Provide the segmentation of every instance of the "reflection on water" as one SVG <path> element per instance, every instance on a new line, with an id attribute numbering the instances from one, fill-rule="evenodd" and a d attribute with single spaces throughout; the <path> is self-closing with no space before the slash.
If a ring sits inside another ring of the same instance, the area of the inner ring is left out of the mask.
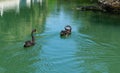
<path id="1" fill-rule="evenodd" d="M 7 11 L 7 10 L 15 10 L 17 14 L 19 11 L 20 10 L 20 4 L 21 4 L 22 0 L 20 1 L 20 0 L 5 0 L 5 1 L 0 1 L 0 13 L 2 17 L 4 13 L 4 11 Z M 36 1 L 33 0 L 26 0 L 25 4 L 26 3 L 26 5 L 30 8 L 31 7 L 32 3 L 35 3 Z M 40 5 L 42 5 L 42 0 L 37 0 L 38 3 L 40 3 Z M 25 1 L 25 0 L 24 0 Z"/>
<path id="2" fill-rule="evenodd" d="M 83 2 L 87 2 L 87 0 L 82 1 L 74 0 L 70 0 L 68 3 L 68 0 L 62 1 L 64 0 L 20 0 L 18 4 L 17 2 L 18 0 L 7 0 L 3 1 L 0 1 L 0 3 L 11 2 L 13 6 L 9 6 L 9 4 L 7 5 L 11 8 L 4 8 L 3 11 L 4 12 L 2 16 L 0 16 L 0 43 L 0 56 L 0 73 L 120 73 L 119 66 L 120 68 L 120 61 L 119 63 L 120 58 L 119 49 L 120 45 L 118 44 L 120 43 L 119 34 L 120 29 L 119 22 L 120 17 L 119 16 L 102 13 L 86 12 L 82 12 L 74 10 L 73 7 L 74 7 Z M 29 48 L 23 48 L 24 41 L 31 39 L 30 34 L 31 30 L 33 29 L 35 28 L 38 30 L 35 34 L 36 40 L 36 45 Z M 66 38 L 60 38 L 59 34 L 62 29 L 63 29 L 65 25 L 69 25 L 68 24 L 72 26 L 72 35 Z M 19 12 L 17 14 L 15 7 L 19 8 Z"/>
<path id="3" fill-rule="evenodd" d="M 5 12 L 3 17 L 0 17 L 0 25 L 1 23 L 0 31 L 2 34 L 2 36 L 0 36 L 1 37 L 5 38 L 0 40 L 2 41 L 3 39 L 3 41 L 7 40 L 8 42 L 8 40 L 13 41 L 13 39 L 20 40 L 25 37 L 25 36 L 29 34 L 30 31 L 31 33 L 31 29 L 35 28 L 39 28 L 37 29 L 41 31 L 38 32 L 42 32 L 44 30 L 41 30 L 45 28 L 41 27 L 43 28 L 40 27 L 44 25 L 42 24 L 45 20 L 46 13 L 45 15 L 44 9 L 42 12 L 40 8 L 39 7 L 38 9 L 39 5 L 34 5 L 34 8 L 32 7 L 29 9 L 26 7 L 20 9 L 20 13 L 18 14 L 15 13 L 15 12 L 8 10 L 11 12 Z M 33 14 L 34 11 L 34 16 Z M 26 28 L 27 26 L 27 30 Z M 24 34 L 23 32 L 24 30 Z M 43 13 L 40 13 L 41 12 Z"/>
<path id="4" fill-rule="evenodd" d="M 10 0 L 6 0 L 4 1 L 0 1 L 0 11 L 1 17 L 4 13 L 4 11 L 12 9 L 15 9 L 17 13 L 19 10 L 19 8 L 20 0 L 12 0 L 8 1 Z"/>

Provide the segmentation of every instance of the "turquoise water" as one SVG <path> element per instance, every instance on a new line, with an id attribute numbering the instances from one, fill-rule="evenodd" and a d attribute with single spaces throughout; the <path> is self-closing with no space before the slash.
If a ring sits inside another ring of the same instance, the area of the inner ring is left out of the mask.
<path id="1" fill-rule="evenodd" d="M 120 15 L 114 15 L 106 13 L 94 12 L 88 11 L 84 12 L 82 11 L 78 11 L 73 8 L 82 3 L 84 1 L 70 0 L 71 1 L 65 0 L 67 1 L 59 0 L 45 0 L 41 3 L 37 2 L 28 3 L 23 0 L 21 0 L 18 6 L 20 7 L 15 6 L 15 7 L 11 6 L 10 7 L 8 3 L 8 8 L 4 8 L 4 12 L 3 13 L 0 17 L 0 69 L 0 73 L 120 73 L 119 66 L 120 68 L 120 52 L 119 54 L 120 48 L 120 44 L 119 46 L 120 41 L 119 36 L 120 38 L 119 30 L 120 32 L 120 25 L 119 23 Z M 33 46 L 28 48 L 24 48 L 23 46 L 25 41 L 31 39 L 30 34 L 32 29 L 34 29 L 36 27 L 37 31 L 34 35 L 36 39 L 36 44 Z M 72 33 L 69 37 L 65 38 L 61 38 L 59 35 L 60 31 L 68 24 L 72 26 Z M 85 2 L 83 3 L 85 4 L 87 3 Z M 12 2 L 11 0 L 9 3 Z"/>

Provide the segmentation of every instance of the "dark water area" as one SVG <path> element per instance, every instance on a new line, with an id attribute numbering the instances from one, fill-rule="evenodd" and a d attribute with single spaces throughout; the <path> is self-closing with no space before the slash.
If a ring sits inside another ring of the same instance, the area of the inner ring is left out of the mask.
<path id="1" fill-rule="evenodd" d="M 120 38 L 119 30 L 120 32 L 120 15 L 116 15 L 112 14 L 98 12 L 84 11 L 78 11 L 74 9 L 77 6 L 82 5 L 86 5 L 96 2 L 93 0 L 92 2 L 88 0 L 33 0 L 35 1 L 27 0 L 0 0 L 0 15 L 1 13 L 0 20 L 0 73 L 120 73 L 120 52 L 120 44 L 119 46 L 120 41 L 119 36 Z M 37 31 L 34 35 L 36 44 L 33 46 L 28 48 L 24 48 L 23 46 L 25 41 L 31 39 L 31 35 L 30 34 L 32 30 L 36 27 Z M 61 38 L 60 35 L 60 31 L 63 30 L 64 26 L 68 25 L 68 24 L 72 26 L 72 33 L 69 37 L 65 38 Z"/>

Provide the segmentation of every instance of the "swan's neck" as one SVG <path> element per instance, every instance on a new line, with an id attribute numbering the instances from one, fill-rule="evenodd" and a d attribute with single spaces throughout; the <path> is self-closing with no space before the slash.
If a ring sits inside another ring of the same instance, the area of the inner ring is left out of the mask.
<path id="1" fill-rule="evenodd" d="M 32 41 L 34 44 L 35 40 L 33 33 L 35 32 L 31 32 Z"/>

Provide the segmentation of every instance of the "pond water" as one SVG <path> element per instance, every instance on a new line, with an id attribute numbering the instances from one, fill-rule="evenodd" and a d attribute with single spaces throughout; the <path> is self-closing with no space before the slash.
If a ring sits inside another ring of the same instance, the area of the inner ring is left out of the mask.
<path id="1" fill-rule="evenodd" d="M 84 5 L 88 4 L 86 0 L 85 1 L 69 0 L 38 0 L 34 1 L 26 0 L 8 0 L 9 4 L 6 0 L 4 1 L 0 1 L 3 5 L 0 12 L 1 12 L 0 21 L 0 73 L 120 73 L 120 43 L 120 33 L 120 25 L 119 23 L 120 15 L 114 15 L 106 13 L 97 12 L 85 11 L 78 11 L 74 9 L 77 5 L 83 4 Z M 28 48 L 24 48 L 23 46 L 25 41 L 31 39 L 30 32 L 36 27 L 37 31 L 34 35 L 36 39 L 36 44 L 33 46 Z M 69 36 L 65 38 L 61 38 L 59 34 L 61 30 L 63 30 L 65 25 L 71 25 L 72 27 L 72 34 Z M 90 3 L 92 2 L 87 1 Z"/>

